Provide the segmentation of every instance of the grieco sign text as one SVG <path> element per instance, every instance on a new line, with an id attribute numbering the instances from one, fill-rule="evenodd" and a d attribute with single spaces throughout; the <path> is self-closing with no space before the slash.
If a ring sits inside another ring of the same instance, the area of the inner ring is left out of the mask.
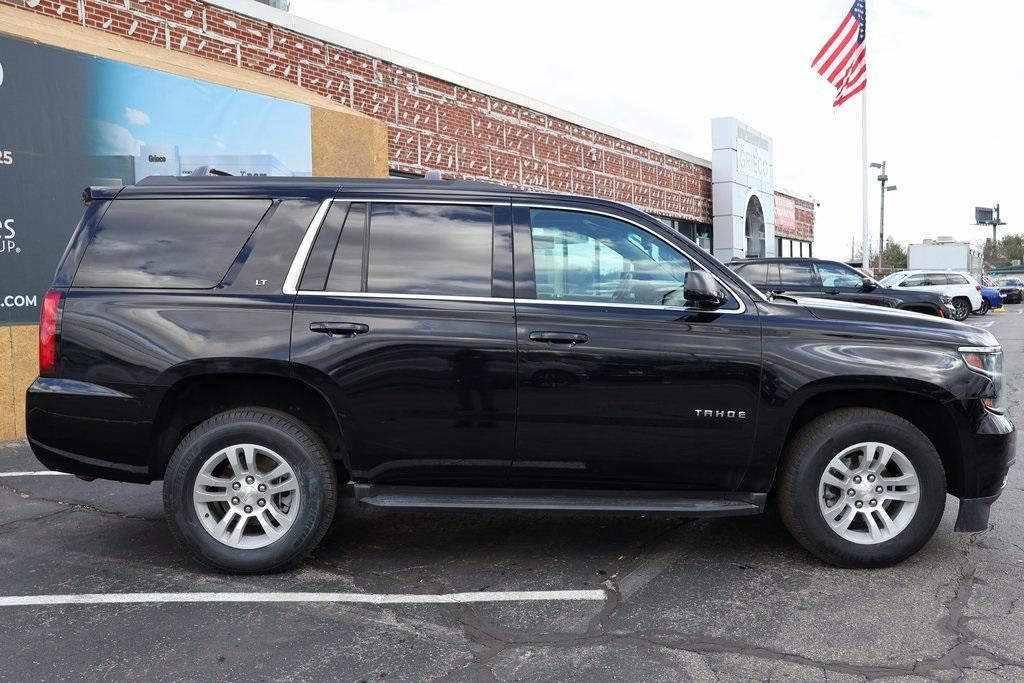
<path id="1" fill-rule="evenodd" d="M 767 182 L 771 182 L 771 166 L 770 155 L 767 149 L 752 144 L 741 138 L 737 140 L 737 163 L 738 171 Z"/>

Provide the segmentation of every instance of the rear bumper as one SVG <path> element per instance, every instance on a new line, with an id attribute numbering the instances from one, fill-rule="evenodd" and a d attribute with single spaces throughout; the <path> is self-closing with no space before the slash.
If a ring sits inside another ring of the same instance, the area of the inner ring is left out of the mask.
<path id="1" fill-rule="evenodd" d="M 145 483 L 154 480 L 149 467 L 151 423 L 146 417 L 142 401 L 121 387 L 117 389 L 81 381 L 39 377 L 27 390 L 26 432 L 33 452 L 43 465 L 52 470 L 90 477 Z"/>
<path id="2" fill-rule="evenodd" d="M 148 466 L 138 466 L 97 459 L 87 456 L 62 450 L 30 438 L 29 443 L 34 455 L 44 466 L 53 471 L 64 472 L 85 477 L 108 479 L 127 482 L 148 483 L 152 481 Z"/>

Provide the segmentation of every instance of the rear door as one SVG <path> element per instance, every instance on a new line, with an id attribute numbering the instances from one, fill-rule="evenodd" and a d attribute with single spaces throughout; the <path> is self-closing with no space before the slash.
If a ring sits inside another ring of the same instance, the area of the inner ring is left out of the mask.
<path id="1" fill-rule="evenodd" d="M 512 470 L 513 480 L 521 486 L 725 490 L 737 487 L 752 451 L 760 382 L 760 329 L 754 304 L 733 294 L 727 304 L 715 312 L 693 308 L 681 296 L 686 272 L 701 267 L 695 258 L 662 238 L 657 230 L 621 213 L 592 210 L 581 205 L 545 206 L 514 207 L 519 398 L 516 458 Z"/>
<path id="2" fill-rule="evenodd" d="M 510 211 L 507 200 L 369 199 L 356 197 L 331 201 L 307 260 L 297 294 L 293 322 L 291 356 L 294 372 L 321 389 L 336 408 L 353 477 L 356 481 L 381 483 L 491 485 L 503 482 L 512 459 L 515 422 L 515 333 L 511 275 Z"/>
<path id="3" fill-rule="evenodd" d="M 786 259 L 769 264 L 767 288 L 771 291 L 788 294 L 792 296 L 815 297 L 826 296 L 822 290 L 821 282 L 811 262 L 807 260 L 790 260 Z"/>

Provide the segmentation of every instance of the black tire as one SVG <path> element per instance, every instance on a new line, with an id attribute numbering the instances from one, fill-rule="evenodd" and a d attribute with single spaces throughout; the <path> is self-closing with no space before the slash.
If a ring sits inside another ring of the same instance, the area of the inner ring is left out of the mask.
<path id="1" fill-rule="evenodd" d="M 817 418 L 802 428 L 786 447 L 780 466 L 777 494 L 781 517 L 793 537 L 806 549 L 829 564 L 850 568 L 884 567 L 898 563 L 916 553 L 932 536 L 943 514 L 946 495 L 946 479 L 941 459 L 931 441 L 910 422 L 888 412 L 866 408 L 847 408 L 828 413 Z M 892 445 L 906 456 L 917 473 L 920 484 L 920 497 L 916 511 L 905 528 L 888 540 L 873 544 L 860 544 L 842 537 L 830 528 L 819 508 L 819 492 L 820 478 L 833 457 L 854 444 L 875 441 Z"/>
<path id="2" fill-rule="evenodd" d="M 991 308 L 991 306 L 987 299 L 983 299 L 982 303 L 978 310 L 972 312 L 974 315 L 983 316 L 987 314 Z"/>
<path id="3" fill-rule="evenodd" d="M 330 526 L 336 506 L 337 484 L 335 468 L 321 440 L 304 424 L 288 414 L 263 408 L 254 407 L 230 410 L 210 418 L 193 429 L 180 443 L 171 458 L 166 471 L 163 490 L 165 510 L 172 533 L 201 562 L 220 571 L 248 574 L 277 572 L 298 564 L 316 547 Z M 278 539 L 261 548 L 234 548 L 215 539 L 201 523 L 193 502 L 193 491 L 196 478 L 207 459 L 219 450 L 236 443 L 251 443 L 271 449 L 287 462 L 296 474 L 299 496 L 298 513 L 290 528 Z"/>
<path id="4" fill-rule="evenodd" d="M 962 321 L 967 319 L 971 311 L 971 305 L 970 300 L 966 297 L 957 297 L 953 299 L 954 311 L 953 320 Z"/>

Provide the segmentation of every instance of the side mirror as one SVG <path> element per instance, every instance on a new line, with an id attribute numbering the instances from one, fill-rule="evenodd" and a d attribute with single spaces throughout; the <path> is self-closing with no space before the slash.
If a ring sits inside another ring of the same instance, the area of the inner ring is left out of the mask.
<path id="1" fill-rule="evenodd" d="M 687 273 L 684 284 L 684 296 L 686 300 L 696 303 L 699 308 L 713 309 L 724 305 L 727 299 L 727 294 L 719 283 L 709 272 L 694 270 Z"/>
<path id="2" fill-rule="evenodd" d="M 861 290 L 864 292 L 869 292 L 877 288 L 878 284 L 869 278 L 864 278 L 862 282 Z"/>

